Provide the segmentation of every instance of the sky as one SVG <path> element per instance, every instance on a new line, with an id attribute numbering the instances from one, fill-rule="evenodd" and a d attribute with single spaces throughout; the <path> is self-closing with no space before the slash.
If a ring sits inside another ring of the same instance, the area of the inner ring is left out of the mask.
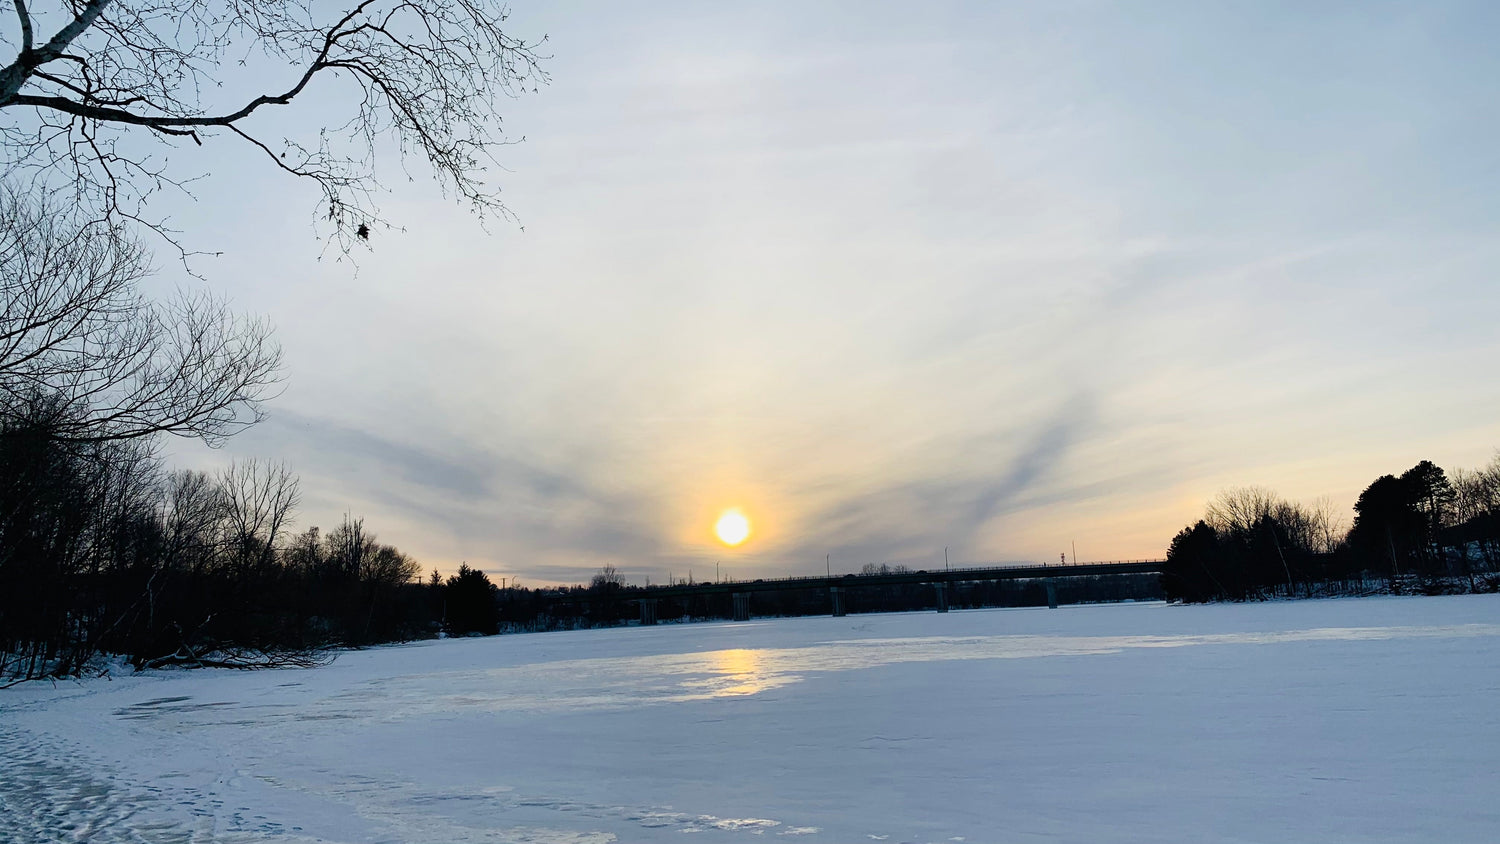
<path id="1" fill-rule="evenodd" d="M 335 525 L 346 511 L 430 568 L 452 571 L 462 561 L 526 585 L 583 581 L 607 563 L 635 583 L 677 576 L 765 577 L 897 564 L 1047 561 L 1155 558 L 1221 489 L 1260 484 L 1298 501 L 1326 496 L 1345 513 L 1368 482 L 1428 458 L 1449 469 L 1487 464 L 1500 444 L 1499 355 L 1500 190 L 1500 60 L 1491 43 L 1500 8 L 1488 3 L 652 3 L 515 3 L 509 25 L 520 36 L 548 35 L 550 85 L 508 104 L 500 183 L 517 220 L 478 221 L 415 171 L 387 167 L 382 209 L 399 226 L 344 261 L 316 238 L 316 189 L 273 171 L 227 141 L 179 153 L 173 164 L 206 172 L 193 201 L 162 200 L 189 245 L 221 253 L 197 266 L 213 288 L 273 322 L 286 353 L 286 381 L 265 422 L 213 452 L 179 440 L 168 451 L 175 465 L 208 467 L 250 457 L 286 460 L 303 480 L 299 527 Z M 713 538 L 713 520 L 731 506 L 751 519 L 751 539 L 731 550 Z M 342 102 L 332 89 L 274 119 L 311 125 Z M 183 283 L 165 259 L 159 284 Z"/>

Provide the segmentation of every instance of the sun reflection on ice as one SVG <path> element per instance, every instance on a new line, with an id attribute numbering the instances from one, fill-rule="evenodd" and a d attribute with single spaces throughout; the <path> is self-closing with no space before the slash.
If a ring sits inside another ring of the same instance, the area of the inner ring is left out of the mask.
<path id="1" fill-rule="evenodd" d="M 708 677 L 683 681 L 682 686 L 699 693 L 692 697 L 721 698 L 753 695 L 798 681 L 800 678 L 772 668 L 763 651 L 750 649 L 731 649 L 704 653 L 705 662 L 701 667 L 710 673 Z"/>

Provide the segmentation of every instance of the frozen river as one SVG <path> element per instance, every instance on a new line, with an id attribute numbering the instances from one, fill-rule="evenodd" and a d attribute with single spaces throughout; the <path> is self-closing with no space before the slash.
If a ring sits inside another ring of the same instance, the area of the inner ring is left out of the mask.
<path id="1" fill-rule="evenodd" d="M 534 843 L 674 841 L 939 842 L 1494 842 L 1500 834 L 1500 595 L 1179 607 L 1150 604 L 754 621 L 436 641 L 347 653 L 325 668 L 259 672 L 169 672 L 0 690 L 0 841 Z"/>

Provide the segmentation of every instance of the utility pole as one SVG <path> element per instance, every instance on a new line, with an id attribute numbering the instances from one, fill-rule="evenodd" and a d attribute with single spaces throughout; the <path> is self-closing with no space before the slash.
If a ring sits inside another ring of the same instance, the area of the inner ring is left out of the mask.
<path id="1" fill-rule="evenodd" d="M 831 554 L 825 554 L 825 572 L 827 576 L 831 578 Z"/>
<path id="2" fill-rule="evenodd" d="M 948 555 L 948 548 L 946 545 L 944 548 L 945 570 L 946 571 L 950 570 Z"/>

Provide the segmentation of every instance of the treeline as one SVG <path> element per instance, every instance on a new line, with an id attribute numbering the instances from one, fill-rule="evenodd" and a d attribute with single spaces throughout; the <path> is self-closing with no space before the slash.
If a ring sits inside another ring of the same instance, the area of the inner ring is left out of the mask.
<path id="1" fill-rule="evenodd" d="M 266 323 L 236 313 L 209 293 L 146 297 L 139 282 L 151 274 L 150 254 L 133 232 L 161 239 L 186 266 L 195 255 L 149 207 L 153 194 L 192 182 L 128 138 L 204 142 L 197 128 L 219 122 L 255 145 L 262 143 L 236 125 L 255 105 L 223 120 L 200 94 L 223 85 L 226 52 L 300 53 L 309 37 L 339 46 L 369 85 L 346 123 L 354 150 L 314 142 L 282 169 L 320 185 L 336 250 L 367 242 L 380 217 L 369 201 L 379 190 L 366 155 L 394 134 L 402 150 L 420 148 L 440 179 L 479 210 L 505 211 L 480 174 L 481 150 L 495 143 L 493 93 L 547 81 L 534 44 L 501 31 L 504 16 L 482 4 L 397 3 L 408 26 L 384 29 L 394 11 L 366 3 L 346 16 L 301 25 L 259 6 L 184 4 L 173 26 L 165 7 L 137 8 L 104 0 L 73 8 L 66 24 L 18 5 L 22 56 L 8 66 L 0 110 L 12 117 L 0 142 L 0 481 L 0 681 L 75 673 L 101 652 L 129 654 L 136 664 L 192 663 L 245 665 L 315 661 L 320 644 L 378 641 L 434 628 L 450 593 L 474 592 L 473 577 L 435 584 L 407 583 L 415 564 L 349 518 L 328 533 L 285 534 L 295 482 L 283 468 L 244 463 L 221 474 L 171 473 L 155 454 L 162 437 L 179 436 L 214 445 L 257 422 L 279 378 L 281 357 Z M 308 77 L 338 68 L 317 61 L 305 68 Z M 375 26 L 383 38 L 362 39 Z"/>
<path id="2" fill-rule="evenodd" d="M 1400 475 L 1384 475 L 1372 482 L 1357 498 L 1353 523 L 1346 530 L 1326 500 L 1311 506 L 1290 502 L 1261 487 L 1227 490 L 1210 504 L 1203 519 L 1179 532 L 1171 542 L 1162 581 L 1167 599 L 1192 602 L 1383 592 L 1405 593 L 1489 592 L 1500 589 L 1500 457 L 1476 470 L 1459 469 L 1450 475 L 1430 461 L 1422 461 Z"/>
<path id="3" fill-rule="evenodd" d="M 315 662 L 321 646 L 388 640 L 428 628 L 432 595 L 407 584 L 418 567 L 398 550 L 380 543 L 354 518 L 323 535 L 315 529 L 293 536 L 287 528 L 298 497 L 297 480 L 281 465 L 242 462 L 216 474 L 168 471 L 156 450 L 163 436 L 180 436 L 215 445 L 262 418 L 262 402 L 278 381 L 281 356 L 267 326 L 208 296 L 183 294 L 160 302 L 143 295 L 140 282 L 150 274 L 149 254 L 112 220 L 81 220 L 47 198 L 0 188 L 0 681 L 78 673 L 99 653 L 127 654 L 135 665 L 192 664 L 250 665 Z"/>
<path id="4" fill-rule="evenodd" d="M 77 674 L 99 653 L 127 655 L 134 666 L 306 664 L 328 645 L 385 641 L 424 633 L 431 619 L 426 597 L 407 593 L 418 564 L 393 547 L 379 543 L 360 520 L 351 518 L 324 534 L 315 527 L 294 535 L 287 530 L 298 496 L 297 480 L 284 467 L 256 461 L 237 463 L 218 473 L 167 471 L 142 441 L 64 445 L 44 419 L 25 426 L 11 419 L 0 422 L 0 677 L 21 678 Z"/>

